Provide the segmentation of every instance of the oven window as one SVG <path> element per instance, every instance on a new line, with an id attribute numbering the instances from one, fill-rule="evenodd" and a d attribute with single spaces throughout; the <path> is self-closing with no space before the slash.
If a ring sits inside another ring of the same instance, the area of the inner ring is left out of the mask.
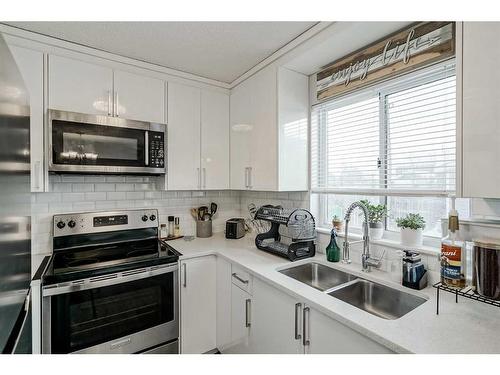
<path id="1" fill-rule="evenodd" d="M 116 285 L 53 296 L 51 300 L 51 341 L 52 353 L 69 353 L 110 341 L 174 320 L 174 272 Z"/>
<path id="2" fill-rule="evenodd" d="M 57 120 L 53 120 L 52 125 L 52 145 L 53 159 L 55 164 L 122 166 L 134 166 L 141 167 L 145 165 L 145 154 L 144 131 L 139 129 L 117 127 L 101 125 L 83 124 Z"/>

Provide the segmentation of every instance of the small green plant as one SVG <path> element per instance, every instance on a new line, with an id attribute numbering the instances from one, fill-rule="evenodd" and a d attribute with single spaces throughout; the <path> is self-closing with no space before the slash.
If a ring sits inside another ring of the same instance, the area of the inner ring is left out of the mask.
<path id="1" fill-rule="evenodd" d="M 425 221 L 423 217 L 419 214 L 409 213 L 404 217 L 396 218 L 396 222 L 398 227 L 403 228 L 407 228 L 415 230 L 420 229 L 424 229 L 425 227 Z"/>
<path id="2" fill-rule="evenodd" d="M 332 218 L 332 221 L 339 222 L 343 221 L 342 220 L 338 215 L 334 215 Z"/>
<path id="3" fill-rule="evenodd" d="M 372 223 L 378 223 L 382 222 L 387 215 L 388 210 L 386 206 L 382 204 L 373 205 L 367 200 L 361 200 L 360 202 L 364 204 L 367 207 L 369 215 L 369 222 Z"/>

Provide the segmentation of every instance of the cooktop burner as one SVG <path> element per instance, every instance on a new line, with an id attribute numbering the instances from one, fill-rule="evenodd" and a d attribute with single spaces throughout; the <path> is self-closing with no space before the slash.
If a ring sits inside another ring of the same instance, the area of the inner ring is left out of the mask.
<path id="1" fill-rule="evenodd" d="M 167 244 L 156 239 L 149 239 L 131 243 L 129 242 L 103 246 L 98 246 L 80 249 L 71 249 L 54 253 L 50 266 L 46 275 L 46 281 L 55 282 L 75 280 L 110 273 L 157 264 L 176 262 L 179 254 Z"/>

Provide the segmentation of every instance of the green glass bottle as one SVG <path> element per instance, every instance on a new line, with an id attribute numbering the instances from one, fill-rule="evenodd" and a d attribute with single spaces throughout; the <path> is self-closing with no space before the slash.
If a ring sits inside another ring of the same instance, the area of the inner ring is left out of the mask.
<path id="1" fill-rule="evenodd" d="M 326 249 L 326 253 L 327 259 L 330 262 L 339 262 L 340 258 L 340 249 L 338 245 L 336 240 L 337 236 L 336 230 L 332 228 L 331 235 L 331 239 L 329 244 Z"/>

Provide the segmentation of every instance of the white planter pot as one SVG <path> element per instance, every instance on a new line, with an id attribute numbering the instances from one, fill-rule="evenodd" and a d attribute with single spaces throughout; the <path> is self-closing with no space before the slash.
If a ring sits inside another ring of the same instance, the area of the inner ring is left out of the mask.
<path id="1" fill-rule="evenodd" d="M 384 227 L 382 223 L 369 223 L 369 235 L 371 240 L 378 240 L 382 239 L 384 232 Z"/>
<path id="2" fill-rule="evenodd" d="M 417 247 L 422 245 L 423 241 L 423 231 L 421 228 L 416 230 L 408 228 L 401 228 L 401 244 L 406 246 L 413 247 Z"/>

